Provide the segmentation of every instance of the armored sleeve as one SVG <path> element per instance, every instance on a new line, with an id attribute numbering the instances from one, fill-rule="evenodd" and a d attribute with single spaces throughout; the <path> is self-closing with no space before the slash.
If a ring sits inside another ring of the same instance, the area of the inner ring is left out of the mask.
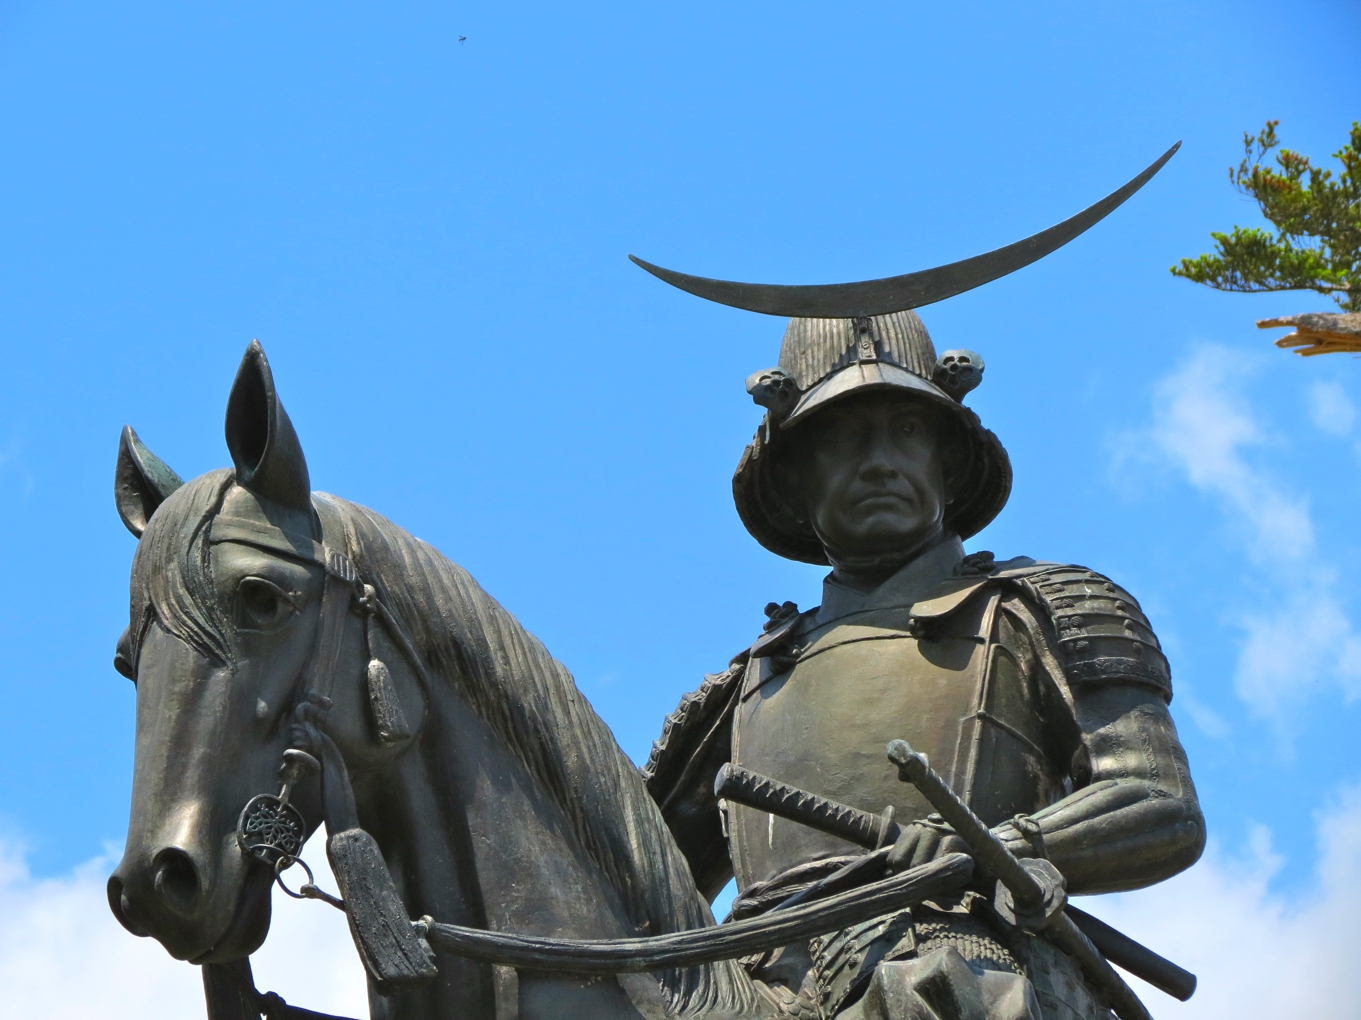
<path id="1" fill-rule="evenodd" d="M 1046 634 L 1069 685 L 1074 689 L 1093 684 L 1118 682 L 1143 684 L 1156 690 L 1170 703 L 1172 692 L 1169 666 L 1160 644 L 1138 602 L 1129 593 L 1104 576 L 1084 567 L 1043 564 L 1019 580 L 1021 587 L 1049 625 Z"/>
<path id="2" fill-rule="evenodd" d="M 699 689 L 684 696 L 676 710 L 667 717 L 661 734 L 641 772 L 648 789 L 690 867 L 698 889 L 711 901 L 732 875 L 726 837 L 713 785 L 717 771 L 731 756 L 731 715 L 746 667 L 747 655 L 744 651 L 723 672 L 706 676 Z"/>

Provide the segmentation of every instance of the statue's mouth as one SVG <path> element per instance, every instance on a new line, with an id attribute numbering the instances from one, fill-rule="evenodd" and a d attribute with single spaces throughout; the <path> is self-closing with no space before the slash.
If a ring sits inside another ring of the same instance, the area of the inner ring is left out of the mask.
<path id="1" fill-rule="evenodd" d="M 272 878 L 267 869 L 260 867 L 251 867 L 247 874 L 233 914 L 226 928 L 207 951 L 188 960 L 195 965 L 228 962 L 248 956 L 260 947 L 267 936 L 271 919 L 271 893 Z"/>

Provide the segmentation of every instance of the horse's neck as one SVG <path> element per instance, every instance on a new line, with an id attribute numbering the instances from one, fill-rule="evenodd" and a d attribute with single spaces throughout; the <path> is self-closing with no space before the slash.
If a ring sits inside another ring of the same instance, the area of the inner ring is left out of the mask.
<path id="1" fill-rule="evenodd" d="M 432 917 L 498 930 L 582 938 L 615 938 L 642 934 L 630 925 L 625 905 L 598 862 L 585 850 L 568 815 L 523 763 L 455 693 L 445 690 L 432 707 L 423 744 L 403 767 L 403 814 L 409 822 L 399 851 L 419 899 L 459 913 L 461 918 Z M 460 889 L 460 896 L 448 897 L 450 884 Z M 387 791 L 389 810 L 397 791 Z"/>
<path id="2" fill-rule="evenodd" d="M 427 914 L 439 921 L 493 930 L 574 938 L 615 938 L 635 935 L 616 892 L 596 862 L 580 846 L 569 820 L 521 763 L 457 695 L 445 691 L 431 711 L 424 741 L 386 773 L 355 777 L 361 822 L 378 840 L 412 916 Z M 629 994 L 612 981 L 516 975 L 511 971 L 441 955 L 436 985 L 374 1002 L 374 1020 L 435 1020 L 455 1013 L 470 1020 L 533 1019 L 589 1016 L 603 1020 L 642 1020 L 634 1004 L 650 1000 L 647 1016 L 662 1008 L 665 998 L 654 980 L 638 975 Z"/>
<path id="3" fill-rule="evenodd" d="M 420 569 L 445 587 L 436 605 L 420 604 L 418 610 L 435 619 L 461 619 L 459 668 L 467 675 L 436 678 L 427 691 L 427 714 L 419 743 L 384 772 L 355 780 L 361 822 L 379 841 L 412 916 L 427 914 L 440 921 L 501 931 L 589 939 L 661 934 L 712 922 L 681 857 L 635 771 L 604 726 L 574 688 L 570 677 L 517 622 L 456 567 L 425 563 Z M 375 1018 L 433 1018 L 456 1014 L 473 1020 L 509 1015 L 504 987 L 490 967 L 442 957 L 436 988 L 399 996 L 411 1006 L 374 1008 Z M 756 992 L 738 964 L 727 962 L 668 972 L 643 998 L 713 1018 L 752 1015 Z M 521 1017 L 638 1018 L 618 984 L 577 988 L 569 978 L 539 978 L 536 992 L 520 988 L 519 1002 L 533 1004 Z"/>

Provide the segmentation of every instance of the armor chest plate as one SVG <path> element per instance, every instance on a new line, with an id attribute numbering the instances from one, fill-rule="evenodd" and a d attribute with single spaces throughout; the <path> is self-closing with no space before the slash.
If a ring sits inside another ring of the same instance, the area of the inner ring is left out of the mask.
<path id="1" fill-rule="evenodd" d="M 935 768 L 991 824 L 1034 806 L 1036 769 L 1014 754 L 1005 754 L 1007 768 L 994 768 L 999 732 L 1025 751 L 1035 748 L 1041 727 L 1024 681 L 1008 656 L 1010 681 L 995 682 L 999 649 L 989 641 L 997 599 L 973 599 L 930 637 L 914 637 L 907 609 L 889 609 L 857 614 L 812 632 L 799 642 L 797 660 L 789 671 L 775 674 L 771 658 L 753 659 L 734 720 L 733 760 L 747 768 L 852 806 L 877 813 L 892 804 L 899 822 L 924 817 L 932 811 L 912 786 L 900 782 L 884 751 L 891 739 L 902 738 L 929 756 Z M 802 825 L 737 805 L 728 806 L 734 868 L 740 889 L 812 858 L 855 851 L 849 843 Z"/>

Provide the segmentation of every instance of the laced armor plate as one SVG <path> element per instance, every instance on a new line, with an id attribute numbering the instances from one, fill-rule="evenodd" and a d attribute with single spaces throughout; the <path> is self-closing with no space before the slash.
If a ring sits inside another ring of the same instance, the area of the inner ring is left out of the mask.
<path id="1" fill-rule="evenodd" d="M 1017 581 L 1033 601 L 1044 608 L 1053 627 L 1065 675 L 1072 686 L 1113 681 L 1133 681 L 1155 688 L 1170 702 L 1172 694 L 1169 666 L 1155 634 L 1135 598 L 1108 578 L 1084 567 L 1038 564 Z"/>

